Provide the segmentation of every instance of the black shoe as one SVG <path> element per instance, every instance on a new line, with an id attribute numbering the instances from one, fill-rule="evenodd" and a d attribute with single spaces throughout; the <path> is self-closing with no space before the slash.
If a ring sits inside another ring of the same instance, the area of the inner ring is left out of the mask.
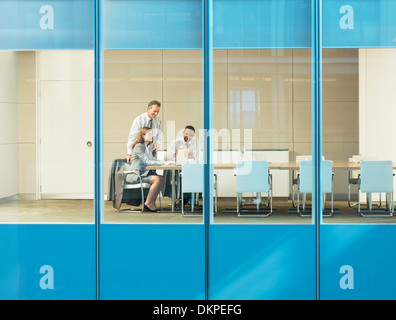
<path id="1" fill-rule="evenodd" d="M 157 209 L 153 210 L 149 208 L 149 207 L 144 204 L 144 206 L 143 211 L 146 212 L 156 212 L 159 210 Z"/>

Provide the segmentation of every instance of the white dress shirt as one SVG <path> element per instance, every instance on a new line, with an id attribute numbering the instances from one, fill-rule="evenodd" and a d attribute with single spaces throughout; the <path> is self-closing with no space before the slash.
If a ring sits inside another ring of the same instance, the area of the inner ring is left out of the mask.
<path id="1" fill-rule="evenodd" d="M 162 141 L 162 121 L 158 115 L 153 120 L 148 116 L 146 112 L 138 116 L 133 122 L 130 131 L 128 139 L 127 148 L 127 154 L 132 154 L 132 145 L 136 140 L 139 130 L 145 126 L 150 127 L 150 119 L 151 121 L 151 126 L 153 133 L 153 144 L 160 144 Z"/>
<path id="2" fill-rule="evenodd" d="M 191 141 L 187 142 L 184 141 L 184 137 L 183 137 L 173 140 L 167 151 L 166 156 L 166 160 L 171 161 L 176 161 L 175 156 L 177 150 L 186 148 L 191 150 L 188 150 L 193 153 L 194 157 L 195 160 L 199 160 L 200 146 L 199 142 L 194 137 Z"/>

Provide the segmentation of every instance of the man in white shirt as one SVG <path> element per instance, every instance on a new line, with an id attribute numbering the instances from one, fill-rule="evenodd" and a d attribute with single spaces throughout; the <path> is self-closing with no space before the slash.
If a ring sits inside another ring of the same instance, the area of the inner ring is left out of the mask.
<path id="1" fill-rule="evenodd" d="M 190 125 L 185 127 L 183 133 L 183 137 L 173 140 L 169 147 L 167 151 L 166 158 L 167 160 L 177 162 L 177 157 L 178 151 L 182 149 L 188 149 L 188 159 L 200 160 L 199 159 L 200 146 L 198 140 L 194 139 L 195 135 L 195 128 Z"/>
<path id="2" fill-rule="evenodd" d="M 139 116 L 133 121 L 130 131 L 128 139 L 127 148 L 127 154 L 125 158 L 127 162 L 131 161 L 132 148 L 132 144 L 136 141 L 137 135 L 140 129 L 144 127 L 148 127 L 152 128 L 153 134 L 153 138 L 154 150 L 158 150 L 163 137 L 162 130 L 162 121 L 158 115 L 160 111 L 161 103 L 158 101 L 154 100 L 148 103 L 147 111 Z"/>
<path id="3" fill-rule="evenodd" d="M 172 141 L 167 151 L 165 160 L 170 161 L 177 162 L 177 158 L 178 152 L 182 152 L 182 150 L 188 150 L 188 159 L 199 160 L 200 154 L 200 146 L 199 141 L 195 139 L 195 128 L 190 125 L 185 127 L 183 132 L 183 136 Z M 172 186 L 171 181 L 172 179 L 170 170 L 164 170 L 164 176 L 165 180 L 164 187 L 162 191 L 163 196 L 172 197 Z M 181 191 L 181 186 L 178 185 L 180 181 L 179 177 L 180 171 L 176 169 L 175 175 L 175 179 L 177 188 Z M 191 196 L 186 194 L 184 203 L 186 204 Z"/>

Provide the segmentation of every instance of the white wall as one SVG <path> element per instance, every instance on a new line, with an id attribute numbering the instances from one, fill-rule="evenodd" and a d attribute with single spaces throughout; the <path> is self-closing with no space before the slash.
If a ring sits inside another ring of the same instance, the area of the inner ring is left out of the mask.
<path id="1" fill-rule="evenodd" d="M 0 159 L 2 159 L 0 167 L 0 199 L 17 195 L 18 193 L 18 106 L 18 54 L 14 52 L 0 52 L 0 140 Z"/>
<path id="2" fill-rule="evenodd" d="M 359 153 L 366 156 L 376 156 L 380 160 L 389 160 L 396 161 L 396 127 L 395 123 L 396 119 L 396 49 L 390 48 L 385 48 L 381 49 L 359 49 Z"/>

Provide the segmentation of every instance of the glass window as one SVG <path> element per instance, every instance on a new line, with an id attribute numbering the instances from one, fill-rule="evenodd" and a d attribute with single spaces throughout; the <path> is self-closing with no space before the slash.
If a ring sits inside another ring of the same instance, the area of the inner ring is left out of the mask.
<path id="1" fill-rule="evenodd" d="M 302 197 L 298 187 L 299 163 L 300 159 L 311 159 L 312 150 L 311 111 L 311 46 L 309 33 L 310 27 L 310 1 L 303 1 L 214 1 L 213 23 L 214 27 L 213 74 L 213 114 L 214 138 L 213 149 L 214 170 L 217 178 L 216 189 L 218 210 L 213 223 L 282 223 L 311 224 L 313 219 L 306 219 L 300 216 L 311 216 L 310 209 L 311 194 Z M 261 192 L 253 191 L 254 177 L 258 178 L 257 185 L 265 181 L 267 185 L 259 186 Z M 265 174 L 250 166 L 266 165 Z M 242 188 L 243 183 L 245 175 L 249 191 Z M 238 161 L 243 168 L 236 167 Z"/>
<path id="2" fill-rule="evenodd" d="M 105 186 L 104 223 L 202 223 L 203 186 L 192 193 L 183 179 L 199 182 L 203 177 L 203 152 L 202 45 L 201 30 L 202 26 L 201 1 L 105 1 L 104 101 L 104 178 L 109 181 Z M 187 170 L 182 174 L 182 165 L 185 160 L 189 164 L 197 161 L 198 168 L 192 171 L 197 177 L 190 177 Z M 117 171 L 123 181 L 117 188 Z M 188 220 L 187 216 L 195 216 Z"/>
<path id="3" fill-rule="evenodd" d="M 2 71 L 0 77 L 0 155 L 0 174 L 2 178 L 0 184 L 0 223 L 94 223 L 93 201 L 94 179 L 94 66 L 93 39 L 93 2 L 86 1 L 53 1 L 49 4 L 43 4 L 38 1 L 0 1 L 0 63 Z"/>
<path id="4" fill-rule="evenodd" d="M 394 5 L 391 1 L 363 1 L 346 4 L 324 0 L 323 33 L 323 96 L 322 100 L 323 116 L 323 155 L 333 161 L 334 185 L 334 213 L 331 219 L 324 219 L 322 223 L 392 223 L 393 193 L 394 178 L 392 174 L 393 163 L 396 159 L 396 155 L 392 150 L 392 131 L 393 125 L 392 88 L 396 80 L 393 74 L 395 57 L 394 44 L 395 29 L 390 18 Z"/>

